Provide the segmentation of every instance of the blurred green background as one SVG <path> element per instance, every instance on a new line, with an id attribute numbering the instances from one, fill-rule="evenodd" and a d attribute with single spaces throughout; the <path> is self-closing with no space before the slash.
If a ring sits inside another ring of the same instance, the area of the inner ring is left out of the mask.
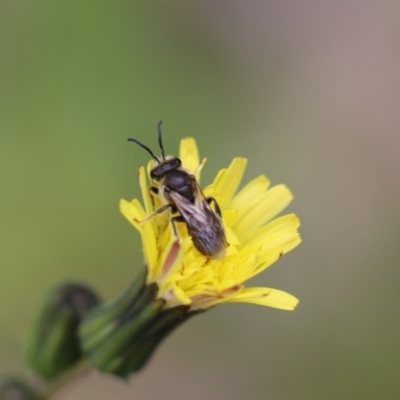
<path id="1" fill-rule="evenodd" d="M 137 169 L 148 161 L 149 155 L 125 140 L 132 135 L 156 149 L 156 123 L 163 118 L 166 151 L 176 155 L 181 137 L 194 136 L 208 161 L 203 176 L 203 186 L 236 155 L 246 156 L 250 161 L 246 179 L 265 172 L 274 183 L 287 183 L 296 197 L 290 209 L 301 217 L 303 244 L 252 283 L 280 288 L 298 296 L 302 302 L 294 313 L 238 304 L 221 306 L 185 324 L 165 341 L 144 371 L 132 378 L 129 386 L 138 399 L 308 399 L 400 399 L 400 329 L 399 180 L 400 6 L 398 2 L 330 1 L 200 1 L 32 2 L 4 0 L 0 6 L 0 174 L 1 240 L 0 373 L 24 369 L 20 348 L 42 295 L 51 286 L 69 278 L 92 283 L 107 299 L 121 293 L 143 262 L 138 234 L 118 212 L 118 200 L 138 196 Z M 112 399 L 119 389 L 118 398 L 131 398 L 126 387 L 115 389 L 105 377 L 101 384 L 92 380 L 80 382 L 76 390 L 86 392 L 83 398 Z"/>

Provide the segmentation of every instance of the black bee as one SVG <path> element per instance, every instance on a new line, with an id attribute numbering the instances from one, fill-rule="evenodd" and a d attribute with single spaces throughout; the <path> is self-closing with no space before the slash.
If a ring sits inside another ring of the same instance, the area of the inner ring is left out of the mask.
<path id="1" fill-rule="evenodd" d="M 212 197 L 205 197 L 198 183 L 193 175 L 184 170 L 180 159 L 176 157 L 166 156 L 163 148 L 161 127 L 162 121 L 158 123 L 158 140 L 162 155 L 162 160 L 156 157 L 152 151 L 144 144 L 134 138 L 128 138 L 128 141 L 134 142 L 143 148 L 157 161 L 157 165 L 151 170 L 150 175 L 151 179 L 159 183 L 159 188 L 151 186 L 150 191 L 156 195 L 161 195 L 168 202 L 144 220 L 138 222 L 143 222 L 169 209 L 173 215 L 171 219 L 174 232 L 178 237 L 178 231 L 175 224 L 179 222 L 185 222 L 194 245 L 199 252 L 205 256 L 220 259 L 224 257 L 226 248 L 228 245 L 221 218 L 222 217 L 220 208 L 216 200 Z M 215 212 L 211 207 L 211 203 L 214 203 Z"/>

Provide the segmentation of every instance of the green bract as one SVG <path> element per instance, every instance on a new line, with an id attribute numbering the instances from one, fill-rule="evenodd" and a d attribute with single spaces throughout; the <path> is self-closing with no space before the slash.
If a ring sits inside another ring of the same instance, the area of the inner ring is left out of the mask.
<path id="1" fill-rule="evenodd" d="M 83 315 L 99 303 L 99 298 L 93 291 L 85 286 L 73 283 L 68 283 L 57 287 L 48 293 L 44 300 L 34 323 L 27 342 L 25 352 L 27 362 L 34 372 L 47 379 L 50 379 L 58 376 L 78 361 L 82 355 L 80 344 L 77 335 L 77 329 Z"/>

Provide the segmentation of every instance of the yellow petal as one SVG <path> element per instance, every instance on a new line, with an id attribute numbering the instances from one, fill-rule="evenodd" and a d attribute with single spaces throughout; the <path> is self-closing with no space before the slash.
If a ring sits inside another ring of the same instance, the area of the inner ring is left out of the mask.
<path id="1" fill-rule="evenodd" d="M 228 204 L 231 200 L 237 189 L 240 183 L 244 173 L 247 163 L 247 159 L 238 157 L 239 158 L 234 158 L 232 162 L 228 168 L 224 170 L 220 171 L 213 183 L 215 193 L 223 198 L 223 204 Z"/>
<path id="2" fill-rule="evenodd" d="M 191 297 L 192 303 L 191 310 L 204 310 L 206 309 L 228 301 L 236 296 L 243 289 L 242 286 L 236 284 L 231 287 L 227 287 L 222 291 L 218 291 L 214 288 L 207 291 L 207 288 L 204 288 L 203 291 L 196 296 Z"/>
<path id="3" fill-rule="evenodd" d="M 228 208 L 230 208 L 242 211 L 243 208 L 251 201 L 255 198 L 262 194 L 266 191 L 270 184 L 269 180 L 265 175 L 261 175 L 248 183 L 244 188 L 240 190 L 238 194 L 236 194 L 230 203 Z"/>
<path id="4" fill-rule="evenodd" d="M 250 202 L 242 216 L 234 226 L 234 229 L 240 239 L 245 242 L 249 236 L 251 236 L 252 232 L 273 218 L 283 210 L 290 203 L 293 198 L 293 195 L 285 185 L 277 185 L 270 189 L 263 195 Z"/>
<path id="5" fill-rule="evenodd" d="M 256 304 L 266 306 L 272 307 L 284 310 L 294 310 L 297 305 L 298 305 L 299 301 L 297 298 L 290 294 L 280 290 L 268 288 L 254 287 L 256 288 L 246 288 L 232 298 L 227 301 L 234 302 L 244 302 Z"/>
<path id="6" fill-rule="evenodd" d="M 257 267 L 251 272 L 249 269 L 247 278 L 244 280 L 250 280 L 253 276 L 257 275 L 273 264 L 283 256 L 283 255 L 291 250 L 301 243 L 301 237 L 297 232 L 293 232 L 293 233 L 277 238 L 271 242 L 268 243 L 261 248 L 256 250 L 259 257 Z"/>
<path id="7" fill-rule="evenodd" d="M 297 232 L 297 230 L 300 225 L 300 221 L 298 217 L 294 214 L 288 214 L 273 220 L 266 225 L 256 230 L 250 235 L 246 239 L 243 244 L 247 246 L 251 246 L 264 243 L 264 242 L 272 240 L 275 237 L 283 236 L 289 234 L 293 232 Z"/>
<path id="8" fill-rule="evenodd" d="M 245 249 L 241 251 L 242 256 L 242 260 L 238 264 L 235 271 L 235 278 L 238 283 L 243 283 L 249 279 L 249 275 L 253 273 L 257 268 L 259 264 L 259 256 L 251 249 Z"/>
<path id="9" fill-rule="evenodd" d="M 229 244 L 228 249 L 232 246 L 240 246 L 241 244 L 233 230 L 228 226 L 225 226 L 225 233 L 228 244 Z M 232 254 L 232 252 L 228 252 L 228 254 Z"/>
<path id="10" fill-rule="evenodd" d="M 155 160 L 152 159 L 148 162 L 147 167 L 147 171 L 149 178 L 150 176 L 150 174 L 156 163 Z"/>
<path id="11" fill-rule="evenodd" d="M 120 206 L 120 211 L 125 217 L 136 229 L 140 231 L 141 227 L 137 221 L 139 221 L 145 218 L 146 214 L 142 206 L 139 201 L 135 199 L 130 202 L 126 201 L 125 199 L 121 199 L 119 204 Z"/>
<path id="12" fill-rule="evenodd" d="M 224 210 L 223 213 L 223 217 L 224 225 L 231 226 L 239 219 L 240 215 L 240 213 L 236 210 Z"/>
<path id="13" fill-rule="evenodd" d="M 209 185 L 204 188 L 202 188 L 203 193 L 206 198 L 211 196 L 215 198 L 215 194 L 214 187 L 211 183 L 211 185 Z M 217 199 L 218 205 L 219 203 Z"/>
<path id="14" fill-rule="evenodd" d="M 145 212 L 137 199 L 134 199 L 131 203 L 123 199 L 120 202 L 120 211 L 139 231 L 141 236 L 144 253 L 144 257 L 149 271 L 148 281 L 151 277 L 151 271 L 154 271 L 156 265 L 158 254 L 156 238 L 154 231 L 150 222 L 149 221 L 141 222 L 140 221 L 144 220 L 146 216 Z"/>
<path id="15" fill-rule="evenodd" d="M 183 253 L 179 238 L 172 237 L 171 241 L 166 248 L 162 253 L 162 258 L 160 262 L 159 268 L 157 270 L 155 275 L 158 277 L 158 283 L 161 288 L 162 284 L 166 283 L 173 281 L 174 276 L 179 269 L 181 268 L 182 264 Z"/>
<path id="16" fill-rule="evenodd" d="M 196 142 L 193 138 L 187 138 L 181 139 L 179 155 L 182 162 L 183 167 L 193 174 L 199 165 L 199 154 Z"/>
<path id="17" fill-rule="evenodd" d="M 288 252 L 301 243 L 301 238 L 298 232 L 295 231 L 290 233 L 283 235 L 271 238 L 271 240 L 266 242 L 260 250 L 258 254 L 259 254 L 259 260 L 261 264 L 264 260 L 268 259 L 269 255 L 276 253 L 281 256 Z"/>
<path id="18" fill-rule="evenodd" d="M 215 295 L 207 294 L 206 292 L 202 291 L 199 295 L 195 296 L 191 296 L 191 305 L 190 310 L 192 311 L 205 310 L 216 305 L 218 301 L 221 301 Z"/>
<path id="19" fill-rule="evenodd" d="M 175 307 L 181 305 L 188 305 L 191 303 L 191 299 L 187 296 L 187 293 L 177 286 L 175 283 L 171 282 L 167 292 L 163 295 L 163 297 L 167 302 L 167 307 Z"/>
<path id="20" fill-rule="evenodd" d="M 200 180 L 201 172 L 204 166 L 207 161 L 207 158 L 203 158 L 200 162 L 196 169 L 195 169 L 193 173 L 198 183 L 200 183 Z"/>
<path id="21" fill-rule="evenodd" d="M 139 168 L 139 183 L 144 203 L 145 206 L 146 214 L 149 215 L 153 213 L 153 206 L 148 183 L 147 184 L 146 173 L 144 167 Z M 156 220 L 153 218 L 151 222 L 154 229 Z"/>
<path id="22" fill-rule="evenodd" d="M 179 304 L 184 305 L 189 305 L 191 302 L 190 296 L 189 298 L 186 293 L 176 285 L 174 285 L 174 288 L 173 288 L 175 296 L 179 303 Z"/>

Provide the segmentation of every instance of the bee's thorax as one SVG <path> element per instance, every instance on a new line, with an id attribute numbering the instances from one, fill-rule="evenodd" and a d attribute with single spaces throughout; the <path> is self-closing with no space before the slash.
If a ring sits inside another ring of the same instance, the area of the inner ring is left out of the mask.
<path id="1" fill-rule="evenodd" d="M 164 188 L 164 191 L 168 196 L 168 192 L 172 191 L 179 194 L 191 202 L 194 202 L 194 192 L 195 188 L 194 183 L 194 179 L 191 175 L 186 172 L 182 170 L 177 169 L 170 172 L 165 176 L 162 183 Z"/>

